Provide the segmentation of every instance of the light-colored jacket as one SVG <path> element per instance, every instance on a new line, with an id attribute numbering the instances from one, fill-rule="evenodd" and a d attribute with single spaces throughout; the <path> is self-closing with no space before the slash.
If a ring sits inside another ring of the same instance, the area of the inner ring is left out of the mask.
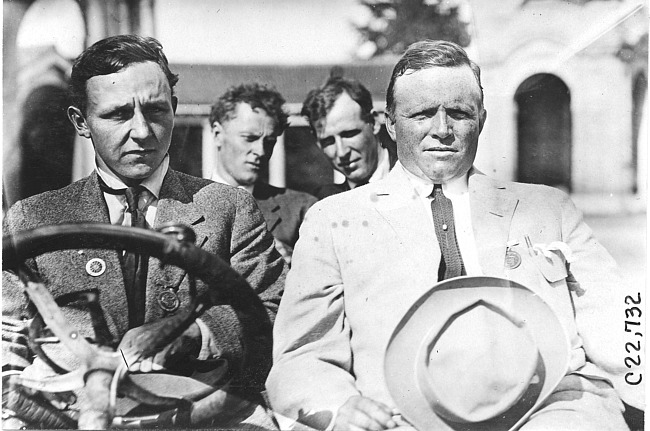
<path id="1" fill-rule="evenodd" d="M 267 381 L 267 389 L 272 408 L 287 416 L 323 426 L 350 396 L 361 394 L 395 407 L 384 382 L 383 361 L 386 346 L 398 322 L 412 304 L 436 283 L 440 256 L 439 246 L 428 214 L 402 169 L 393 169 L 386 179 L 325 199 L 312 207 L 303 224 L 274 329 L 274 365 Z M 521 283 L 540 295 L 555 311 L 563 324 L 572 349 L 569 371 L 600 376 L 620 375 L 627 371 L 624 362 L 624 297 L 629 294 L 618 275 L 615 262 L 596 240 L 577 209 L 565 193 L 550 187 L 493 180 L 472 168 L 469 178 L 471 216 L 479 260 L 484 275 L 508 278 Z M 540 268 L 529 254 L 525 236 L 535 245 L 547 245 L 556 241 L 565 242 L 576 260 L 568 266 L 563 254 L 555 254 Z M 511 270 L 506 264 L 506 248 L 521 255 L 521 264 Z"/>

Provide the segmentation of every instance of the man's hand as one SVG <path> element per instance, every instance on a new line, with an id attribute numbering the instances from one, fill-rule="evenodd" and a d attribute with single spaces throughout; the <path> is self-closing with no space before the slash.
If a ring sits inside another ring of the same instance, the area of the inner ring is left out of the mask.
<path id="1" fill-rule="evenodd" d="M 384 404 L 362 396 L 352 396 L 338 411 L 333 429 L 334 431 L 363 430 L 381 430 L 393 428 L 397 426 L 396 422 L 392 419 L 394 413 L 389 407 Z"/>
<path id="2" fill-rule="evenodd" d="M 127 332 L 120 343 L 118 350 L 122 352 L 127 363 L 129 371 L 146 373 L 154 371 L 159 371 L 165 369 L 168 365 L 169 359 L 181 355 L 197 357 L 200 351 L 201 345 L 201 332 L 197 323 L 193 322 L 187 330 L 182 334 L 162 349 L 153 355 L 144 356 L 141 350 L 141 346 L 145 345 L 150 336 L 163 321 L 163 320 L 131 329 Z M 174 364 L 179 361 L 173 361 Z"/>

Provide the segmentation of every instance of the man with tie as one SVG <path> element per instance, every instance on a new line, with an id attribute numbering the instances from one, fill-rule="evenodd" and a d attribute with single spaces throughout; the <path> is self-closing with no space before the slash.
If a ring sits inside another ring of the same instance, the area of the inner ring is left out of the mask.
<path id="1" fill-rule="evenodd" d="M 230 87 L 212 106 L 210 118 L 216 149 L 217 158 L 212 180 L 244 189 L 253 195 L 266 221 L 268 230 L 274 235 L 276 247 L 290 265 L 292 251 L 299 234 L 299 228 L 307 211 L 317 200 L 313 195 L 291 189 L 272 186 L 261 179 L 262 173 L 268 170 L 268 164 L 278 137 L 283 133 L 287 126 L 287 114 L 283 111 L 284 99 L 281 94 L 274 89 L 257 83 L 251 83 Z"/>
<path id="2" fill-rule="evenodd" d="M 334 169 L 344 175 L 345 179 L 342 183 L 336 183 L 321 185 L 314 190 L 314 195 L 320 199 L 384 178 L 395 164 L 396 160 L 395 154 L 383 147 L 379 137 L 381 124 L 377 121 L 370 92 L 357 80 L 340 77 L 331 77 L 322 86 L 310 91 L 303 104 L 301 114 L 307 118 L 318 147 L 322 150 Z"/>
<path id="3" fill-rule="evenodd" d="M 581 214 L 565 193 L 550 187 L 501 181 L 484 175 L 473 166 L 479 138 L 486 119 L 479 69 L 455 43 L 427 40 L 411 45 L 395 66 L 387 92 L 387 130 L 396 143 L 399 161 L 385 179 L 319 202 L 306 214 L 274 329 L 274 364 L 267 380 L 267 392 L 273 409 L 282 415 L 319 429 L 350 430 L 380 430 L 402 425 L 384 377 L 383 357 L 392 332 L 410 307 L 438 281 L 463 275 L 502 277 L 521 283 L 541 297 L 559 317 L 570 343 L 570 363 L 565 376 L 537 413 L 532 415 L 522 429 L 626 429 L 620 393 L 610 383 L 630 371 L 624 366 L 622 309 L 626 293 L 612 258 L 593 237 Z"/>
<path id="4" fill-rule="evenodd" d="M 177 100 L 173 90 L 179 76 L 172 73 L 158 40 L 132 35 L 122 35 L 101 40 L 83 52 L 74 62 L 71 79 L 74 104 L 68 108 L 68 115 L 78 134 L 91 140 L 95 153 L 96 168 L 90 175 L 60 190 L 51 191 L 17 202 L 4 218 L 4 234 L 50 225 L 92 222 L 155 228 L 170 221 L 190 226 L 196 234 L 196 245 L 218 256 L 243 275 L 265 305 L 269 319 L 273 322 L 284 282 L 285 266 L 252 196 L 245 191 L 180 173 L 169 168 L 169 152 Z M 59 251 L 40 256 L 30 263 L 42 277 L 55 297 L 94 288 L 100 291 L 100 304 L 113 340 L 122 340 L 130 372 L 146 373 L 188 363 L 189 359 L 204 360 L 223 359 L 233 366 L 229 370 L 238 376 L 231 384 L 232 390 L 242 396 L 257 400 L 271 362 L 271 338 L 255 340 L 250 351 L 243 352 L 242 328 L 231 306 L 221 305 L 210 308 L 174 341 L 152 356 L 135 361 L 131 358 L 124 340 L 132 340 L 141 326 L 157 322 L 189 304 L 192 289 L 206 289 L 202 282 L 194 283 L 186 273 L 156 260 L 116 250 L 84 250 Z M 38 377 L 55 373 L 38 357 L 32 364 L 33 353 L 25 341 L 26 325 L 33 316 L 33 310 L 14 275 L 3 272 L 3 368 L 23 369 L 29 367 Z M 62 308 L 71 323 L 87 337 L 94 337 L 88 313 L 80 312 L 74 304 Z M 237 369 L 245 354 L 247 359 L 245 369 Z"/>

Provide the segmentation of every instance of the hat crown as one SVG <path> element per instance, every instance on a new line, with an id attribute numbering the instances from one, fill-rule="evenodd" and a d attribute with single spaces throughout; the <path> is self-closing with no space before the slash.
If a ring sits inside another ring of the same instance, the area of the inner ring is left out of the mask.
<path id="1" fill-rule="evenodd" d="M 486 421 L 506 411 L 520 400 L 530 385 L 536 373 L 539 354 L 535 341 L 524 321 L 515 316 L 512 312 L 484 300 L 479 300 L 447 318 L 442 328 L 435 328 L 424 338 L 420 351 L 421 358 L 418 370 L 420 387 L 431 407 L 443 418 L 461 423 Z"/>
<path id="2" fill-rule="evenodd" d="M 483 430 L 510 431 L 518 428 L 539 408 L 566 374 L 569 364 L 571 346 L 565 329 L 553 309 L 534 291 L 512 280 L 486 276 L 462 276 L 439 282 L 416 300 L 396 327 L 386 349 L 384 368 L 387 386 L 396 405 L 404 417 L 417 429 L 432 429 L 448 431 L 479 431 Z M 444 360 L 435 352 L 443 350 L 449 356 Z M 508 401 L 501 404 L 497 403 L 495 394 Z M 459 406 L 454 400 L 460 398 L 462 402 Z M 483 417 L 489 418 L 482 421 L 476 421 Z"/>

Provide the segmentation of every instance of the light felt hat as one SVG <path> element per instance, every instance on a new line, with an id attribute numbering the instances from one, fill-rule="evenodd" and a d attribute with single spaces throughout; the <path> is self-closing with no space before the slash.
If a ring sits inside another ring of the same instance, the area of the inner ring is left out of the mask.
<path id="1" fill-rule="evenodd" d="M 505 278 L 482 277 L 458 277 L 440 282 L 415 302 L 396 327 L 387 347 L 384 368 L 387 386 L 392 397 L 403 416 L 419 430 L 509 430 L 519 428 L 552 392 L 568 370 L 570 346 L 566 333 L 557 316 L 541 298 L 524 286 Z"/>

